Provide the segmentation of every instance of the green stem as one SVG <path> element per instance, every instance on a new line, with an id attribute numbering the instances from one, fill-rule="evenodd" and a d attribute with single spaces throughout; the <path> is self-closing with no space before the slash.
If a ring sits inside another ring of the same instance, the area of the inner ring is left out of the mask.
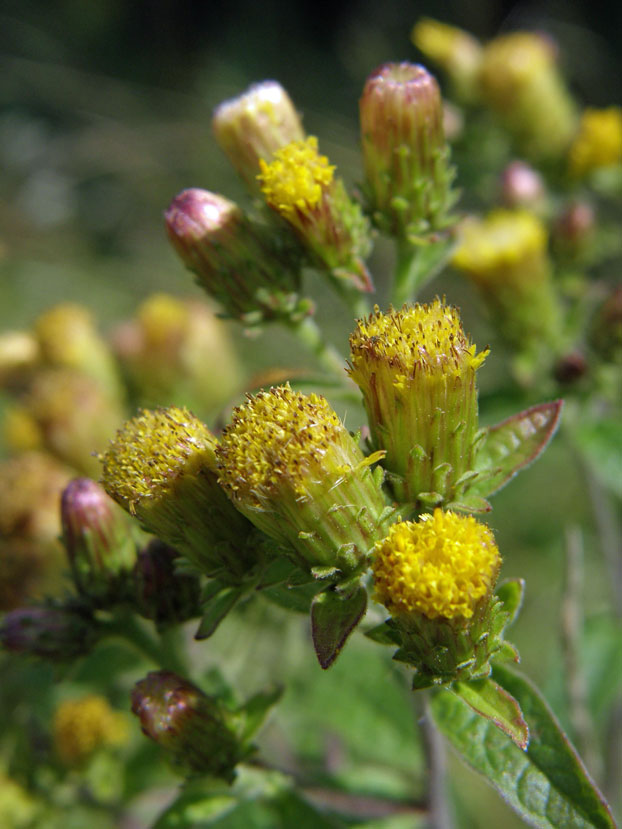
<path id="1" fill-rule="evenodd" d="M 450 251 L 451 240 L 444 236 L 435 241 L 429 241 L 414 245 L 406 240 L 398 241 L 397 246 L 397 258 L 393 290 L 392 304 L 397 309 L 401 308 L 404 304 L 415 300 L 418 292 L 425 284 L 433 278 L 443 265 Z"/>
<path id="2" fill-rule="evenodd" d="M 184 658 L 180 654 L 180 647 L 172 648 L 170 640 L 165 639 L 166 635 L 159 641 L 151 634 L 147 630 L 144 624 L 131 614 L 123 614 L 111 620 L 101 623 L 104 630 L 104 636 L 121 639 L 132 647 L 148 660 L 152 662 L 160 668 L 165 668 L 185 676 L 187 671 Z"/>
<path id="3" fill-rule="evenodd" d="M 342 356 L 334 347 L 327 343 L 321 330 L 317 325 L 312 317 L 306 317 L 298 322 L 290 323 L 288 327 L 301 343 L 313 354 L 324 369 L 331 374 L 336 376 L 345 383 L 345 362 Z"/>

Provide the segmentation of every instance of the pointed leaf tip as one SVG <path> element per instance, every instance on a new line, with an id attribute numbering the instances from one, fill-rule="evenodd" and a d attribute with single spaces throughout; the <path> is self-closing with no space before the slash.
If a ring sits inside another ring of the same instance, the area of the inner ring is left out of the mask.
<path id="1" fill-rule="evenodd" d="M 326 669 L 331 666 L 339 654 L 348 637 L 363 616 L 367 606 L 367 592 L 360 584 L 355 591 L 345 598 L 333 589 L 327 590 L 315 597 L 311 607 L 311 617 L 312 635 L 315 651 L 319 662 L 322 668 Z"/>
<path id="2" fill-rule="evenodd" d="M 500 423 L 487 429 L 478 447 L 476 461 L 476 468 L 479 474 L 467 489 L 468 496 L 480 495 L 484 499 L 498 491 L 523 468 L 533 462 L 545 449 L 558 427 L 563 401 L 557 400 L 551 402 L 540 404 L 513 415 Z"/>

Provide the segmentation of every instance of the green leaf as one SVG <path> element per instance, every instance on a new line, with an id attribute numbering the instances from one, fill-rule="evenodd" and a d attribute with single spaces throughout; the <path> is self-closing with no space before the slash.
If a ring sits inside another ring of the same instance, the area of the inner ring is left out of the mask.
<path id="1" fill-rule="evenodd" d="M 487 719 L 499 728 L 522 749 L 526 749 L 529 739 L 529 730 L 516 699 L 490 678 L 485 678 L 468 682 L 455 682 L 452 687 L 453 691 L 481 716 Z"/>
<path id="2" fill-rule="evenodd" d="M 243 741 L 250 740 L 260 728 L 268 714 L 281 698 L 284 690 L 282 686 L 277 686 L 271 689 L 259 692 L 251 697 L 235 714 L 242 715 L 243 721 L 242 730 L 240 736 Z"/>
<path id="3" fill-rule="evenodd" d="M 580 829 L 615 829 L 615 823 L 606 803 L 589 776 L 542 696 L 528 680 L 507 668 L 496 665 L 493 671 L 494 679 L 518 701 L 530 731 L 530 740 L 527 750 L 523 751 L 489 721 L 481 717 L 456 694 L 446 691 L 439 691 L 431 701 L 431 711 L 437 726 L 466 762 L 487 778 L 512 808 L 530 825 L 547 829 L 552 827 Z"/>
<path id="4" fill-rule="evenodd" d="M 494 590 L 496 595 L 503 604 L 503 611 L 507 613 L 509 617 L 505 625 L 506 626 L 513 624 L 519 613 L 523 602 L 525 583 L 523 579 L 507 580 L 500 585 Z"/>
<path id="5" fill-rule="evenodd" d="M 225 586 L 219 591 L 209 597 L 202 607 L 203 616 L 194 638 L 198 640 L 206 639 L 212 635 L 225 617 L 233 608 L 245 592 L 245 588 L 240 586 Z"/>
<path id="6" fill-rule="evenodd" d="M 334 662 L 350 634 L 356 626 L 364 614 L 367 606 L 367 592 L 361 585 L 356 590 L 348 596 L 344 596 L 333 589 L 326 590 L 314 598 L 311 608 L 311 622 L 313 642 L 318 660 L 322 668 L 326 669 Z"/>
<path id="7" fill-rule="evenodd" d="M 243 787 L 236 785 L 228 792 L 212 784 L 187 785 L 176 800 L 170 805 L 154 824 L 154 829 L 222 829 L 288 829 L 294 826 L 298 829 L 345 829 L 346 824 L 335 816 L 321 813 L 294 791 L 285 782 L 268 774 L 266 781 L 255 780 L 254 790 L 247 784 Z"/>
<path id="8" fill-rule="evenodd" d="M 475 467 L 479 475 L 467 489 L 468 495 L 477 495 L 486 498 L 499 490 L 520 470 L 535 460 L 543 451 L 552 437 L 558 425 L 563 401 L 559 400 L 532 407 L 517 414 L 486 430 L 482 439 L 478 446 Z"/>
<path id="9" fill-rule="evenodd" d="M 387 621 L 385 621 L 364 632 L 364 635 L 371 640 L 380 644 L 391 645 L 399 645 L 401 638 L 397 630 Z"/>

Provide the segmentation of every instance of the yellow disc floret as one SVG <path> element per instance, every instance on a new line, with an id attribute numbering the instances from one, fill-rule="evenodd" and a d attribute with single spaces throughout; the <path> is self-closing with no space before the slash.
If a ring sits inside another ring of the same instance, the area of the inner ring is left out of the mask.
<path id="1" fill-rule="evenodd" d="M 163 497 L 181 476 L 197 476 L 203 468 L 215 469 L 215 451 L 216 440 L 207 427 L 185 408 L 171 407 L 153 411 L 145 410 L 122 426 L 108 449 L 101 457 L 103 464 L 102 482 L 107 492 L 128 511 L 135 513 L 137 505 L 144 499 L 154 499 Z"/>
<path id="2" fill-rule="evenodd" d="M 298 210 L 304 213 L 313 209 L 320 203 L 324 189 L 330 185 L 333 180 L 335 167 L 329 164 L 327 157 L 319 154 L 317 137 L 310 136 L 305 140 L 294 141 L 274 153 L 273 160 L 268 164 L 261 158 L 259 162 L 261 170 L 258 179 L 267 202 L 271 207 L 286 217 Z"/>
<path id="3" fill-rule="evenodd" d="M 486 350 L 477 354 L 475 345 L 470 343 L 463 330 L 457 310 L 436 300 L 430 304 L 418 304 L 385 314 L 377 310 L 368 318 L 358 321 L 356 329 L 350 337 L 351 353 L 351 373 L 355 380 L 359 370 L 365 370 L 365 364 L 371 361 L 382 361 L 394 369 L 396 374 L 395 387 L 403 386 L 407 378 L 414 378 L 417 373 L 423 372 L 427 374 L 439 373 L 445 376 L 461 374 L 466 368 L 478 369 L 489 352 Z"/>
<path id="4" fill-rule="evenodd" d="M 127 736 L 127 722 L 122 714 L 113 710 L 104 698 L 96 695 L 90 695 L 79 699 L 66 701 L 60 704 L 56 710 L 53 723 L 54 742 L 57 754 L 63 763 L 69 766 L 79 765 L 87 760 L 100 748 L 123 743 Z"/>
<path id="5" fill-rule="evenodd" d="M 402 522 L 392 526 L 387 537 L 376 544 L 373 568 L 377 600 L 385 605 L 391 614 L 398 616 L 421 614 L 430 619 L 443 618 L 471 618 L 479 601 L 491 593 L 497 577 L 501 561 L 499 552 L 490 529 L 470 516 L 462 516 L 437 509 L 433 515 L 422 515 L 418 522 Z"/>
<path id="6" fill-rule="evenodd" d="M 569 151 L 569 163 L 571 174 L 580 177 L 598 168 L 622 163 L 622 107 L 610 107 L 602 110 L 594 109 L 587 109 L 582 115 L 578 131 Z"/>
<path id="7" fill-rule="evenodd" d="M 500 209 L 493 211 L 484 219 L 474 219 L 464 224 L 461 231 L 459 244 L 452 258 L 452 264 L 457 268 L 482 281 L 494 280 L 497 275 L 503 276 L 505 268 L 534 256 L 544 254 L 547 246 L 547 231 L 542 222 L 532 214 L 522 210 L 513 211 Z"/>
<path id="8" fill-rule="evenodd" d="M 218 454 L 221 475 L 220 482 L 232 497 L 260 507 L 262 496 L 270 498 L 278 494 L 283 485 L 301 496 L 305 494 L 308 477 L 321 479 L 323 459 L 336 447 L 345 428 L 324 397 L 315 394 L 305 395 L 295 391 L 288 385 L 257 394 L 234 411 L 232 424 L 224 431 Z"/>

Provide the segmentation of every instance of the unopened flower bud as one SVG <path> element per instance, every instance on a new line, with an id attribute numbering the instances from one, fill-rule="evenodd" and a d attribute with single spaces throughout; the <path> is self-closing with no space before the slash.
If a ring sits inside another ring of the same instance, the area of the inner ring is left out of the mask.
<path id="1" fill-rule="evenodd" d="M 599 168 L 622 164 L 622 107 L 610 107 L 602 110 L 588 108 L 582 113 L 578 129 L 571 144 L 568 157 L 570 172 L 575 178 L 581 178 Z"/>
<path id="2" fill-rule="evenodd" d="M 589 255 L 592 244 L 595 240 L 596 220 L 594 208 L 587 201 L 576 201 L 567 205 L 557 217 L 553 224 L 551 233 L 553 250 L 559 258 L 568 261 L 580 261 L 585 255 Z"/>
<path id="3" fill-rule="evenodd" d="M 33 369 L 40 357 L 38 342 L 30 333 L 22 331 L 5 331 L 0 336 L 0 387 L 12 386 L 22 384 L 25 374 Z"/>
<path id="4" fill-rule="evenodd" d="M 36 377 L 23 405 L 39 427 L 45 448 L 57 457 L 85 475 L 96 475 L 99 467 L 93 454 L 104 448 L 108 439 L 123 419 L 122 408 L 118 399 L 114 399 L 93 377 L 68 368 L 52 368 L 41 371 Z"/>
<path id="5" fill-rule="evenodd" d="M 168 404 L 183 405 L 202 413 L 212 411 L 226 403 L 241 385 L 240 370 L 226 327 L 207 303 L 199 301 L 182 300 L 166 294 L 155 294 L 141 304 L 134 319 L 119 326 L 114 335 L 114 347 L 140 405 Z M 205 359 L 210 355 L 217 355 L 217 359 Z"/>
<path id="6" fill-rule="evenodd" d="M 463 331 L 457 311 L 438 300 L 429 305 L 417 305 L 383 315 L 378 309 L 368 318 L 360 320 L 350 339 L 351 353 L 349 374 L 362 391 L 368 417 L 373 447 L 386 453 L 383 461 L 395 498 L 415 509 L 420 509 L 423 504 L 449 503 L 461 494 L 465 477 L 473 468 L 478 418 L 476 372 L 488 354 L 488 350 L 478 353 Z"/>
<path id="7" fill-rule="evenodd" d="M 379 479 L 369 468 L 379 455 L 366 458 L 325 399 L 317 394 L 307 395 L 294 391 L 287 385 L 261 392 L 234 410 L 232 422 L 224 431 L 217 453 L 221 483 L 236 506 L 261 530 L 281 543 L 305 569 L 338 570 L 346 576 L 363 569 L 373 543 L 383 534 L 387 511 Z"/>
<path id="8" fill-rule="evenodd" d="M 125 717 L 122 713 L 113 710 L 105 698 L 95 695 L 89 695 L 84 697 L 64 701 L 55 710 L 53 720 L 53 736 L 56 753 L 63 764 L 68 767 L 78 767 L 84 765 L 99 749 L 119 745 L 127 739 L 128 725 Z"/>
<path id="9" fill-rule="evenodd" d="M 199 189 L 193 188 L 181 192 L 172 202 L 165 215 L 167 229 L 170 241 L 184 263 L 195 275 L 199 284 L 233 317 L 245 320 L 257 317 L 255 321 L 289 316 L 304 312 L 297 294 L 300 286 L 299 263 L 291 250 L 278 249 L 279 235 L 256 223 L 250 221 L 236 204 L 221 196 Z"/>
<path id="10" fill-rule="evenodd" d="M 67 552 L 74 582 L 79 592 L 96 604 L 106 605 L 111 602 L 127 600 L 131 595 L 131 574 L 136 558 L 136 543 L 133 530 L 126 515 L 109 497 L 100 485 L 87 478 L 75 478 L 63 491 L 61 501 L 61 517 L 63 542 Z"/>
<path id="11" fill-rule="evenodd" d="M 480 85 L 484 100 L 498 116 L 505 127 L 515 139 L 521 151 L 529 157 L 540 159 L 553 159 L 561 157 L 567 150 L 576 128 L 575 107 L 556 64 L 556 54 L 551 42 L 537 33 L 515 32 L 494 39 L 484 49 L 480 74 Z"/>
<path id="12" fill-rule="evenodd" d="M 97 634 L 95 624 L 91 618 L 76 610 L 45 605 L 19 608 L 6 614 L 0 624 L 0 643 L 6 650 L 27 655 L 32 655 L 53 661 L 71 661 L 87 653 L 95 642 Z"/>
<path id="13" fill-rule="evenodd" d="M 235 765 L 241 758 L 240 748 L 236 734 L 228 722 L 228 712 L 194 685 L 177 675 L 167 671 L 151 672 L 136 684 L 132 692 L 132 712 L 139 717 L 143 733 L 166 751 L 174 766 L 189 772 L 223 778 L 229 782 L 233 781 Z"/>
<path id="14" fill-rule="evenodd" d="M 41 598 L 45 593 L 53 593 L 60 590 L 66 566 L 62 546 L 58 539 L 60 531 L 59 505 L 61 492 L 74 473 L 49 455 L 39 452 L 26 452 L 0 464 L 0 610 L 14 609 L 29 600 Z"/>
<path id="15" fill-rule="evenodd" d="M 293 141 L 304 140 L 304 131 L 299 117 L 290 98 L 282 86 L 277 81 L 265 81 L 251 86 L 244 94 L 224 102 L 218 106 L 213 115 L 213 128 L 216 139 L 238 173 L 252 192 L 259 194 L 257 179 L 260 159 L 269 160 L 274 152 Z"/>
<path id="16" fill-rule="evenodd" d="M 97 331 L 90 311 L 85 307 L 71 303 L 64 303 L 55 306 L 44 313 L 36 320 L 34 328 L 43 363 L 53 367 L 71 369 L 95 380 L 101 390 L 118 400 L 122 395 L 118 373 L 112 354 L 107 344 Z"/>
<path id="17" fill-rule="evenodd" d="M 178 550 L 204 572 L 211 575 L 218 572 L 234 581 L 243 577 L 255 562 L 247 543 L 251 525 L 233 506 L 218 483 L 215 453 L 217 440 L 203 423 L 186 409 L 170 407 L 153 411 L 146 410 L 125 423 L 100 459 L 103 464 L 102 484 L 107 493 L 129 513 L 136 516 L 144 528 Z"/>
<path id="18" fill-rule="evenodd" d="M 261 159 L 258 179 L 267 204 L 289 224 L 315 265 L 328 271 L 337 282 L 364 291 L 372 290 L 371 278 L 363 262 L 371 251 L 371 238 L 368 223 L 358 204 L 349 198 L 342 180 L 334 175 L 335 167 L 329 164 L 327 157 L 319 154 L 317 138 L 311 136 L 304 140 L 295 141 L 275 152 L 269 162 Z"/>
<path id="19" fill-rule="evenodd" d="M 560 304 L 553 285 L 551 264 L 547 253 L 548 235 L 544 224 L 534 215 L 525 211 L 495 210 L 483 219 L 467 220 L 460 229 L 458 244 L 452 259 L 453 266 L 472 280 L 481 291 L 501 335 L 509 344 L 525 353 L 559 348 L 561 341 L 562 318 Z"/>
<path id="20" fill-rule="evenodd" d="M 454 94 L 459 100 L 468 102 L 477 97 L 477 79 L 482 57 L 482 46 L 473 36 L 463 30 L 429 18 L 424 18 L 417 23 L 413 29 L 411 38 L 415 46 L 433 63 L 439 66 L 446 74 L 452 86 Z"/>
<path id="21" fill-rule="evenodd" d="M 195 575 L 177 572 L 176 565 L 180 558 L 176 550 L 155 538 L 144 549 L 139 552 L 134 571 L 134 588 L 138 611 L 143 616 L 154 621 L 158 627 L 183 622 L 200 615 L 200 581 Z"/>
<path id="22" fill-rule="evenodd" d="M 373 567 L 376 600 L 385 605 L 402 637 L 402 659 L 415 666 L 418 675 L 433 684 L 488 674 L 490 656 L 499 645 L 497 637 L 499 630 L 491 631 L 492 621 L 499 608 L 492 596 L 501 564 L 501 558 L 491 530 L 471 516 L 461 516 L 436 509 L 433 514 L 423 514 L 417 522 L 402 522 L 392 526 L 387 537 L 376 544 Z"/>
<path id="23" fill-rule="evenodd" d="M 375 224 L 383 231 L 401 239 L 409 239 L 448 226 L 448 210 L 456 199 L 450 188 L 454 175 L 449 163 L 449 149 L 444 137 L 442 104 L 439 87 L 433 76 L 422 66 L 404 62 L 383 64 L 370 75 L 366 82 L 360 102 L 360 123 L 366 181 L 365 190 Z"/>
<path id="24" fill-rule="evenodd" d="M 622 285 L 612 289 L 610 293 L 594 314 L 590 327 L 589 336 L 591 346 L 604 360 L 622 364 Z"/>
<path id="25" fill-rule="evenodd" d="M 510 208 L 529 208 L 537 210 L 543 203 L 545 196 L 545 189 L 543 179 L 539 172 L 525 162 L 517 160 L 507 165 L 501 176 L 501 195 L 504 205 Z"/>

